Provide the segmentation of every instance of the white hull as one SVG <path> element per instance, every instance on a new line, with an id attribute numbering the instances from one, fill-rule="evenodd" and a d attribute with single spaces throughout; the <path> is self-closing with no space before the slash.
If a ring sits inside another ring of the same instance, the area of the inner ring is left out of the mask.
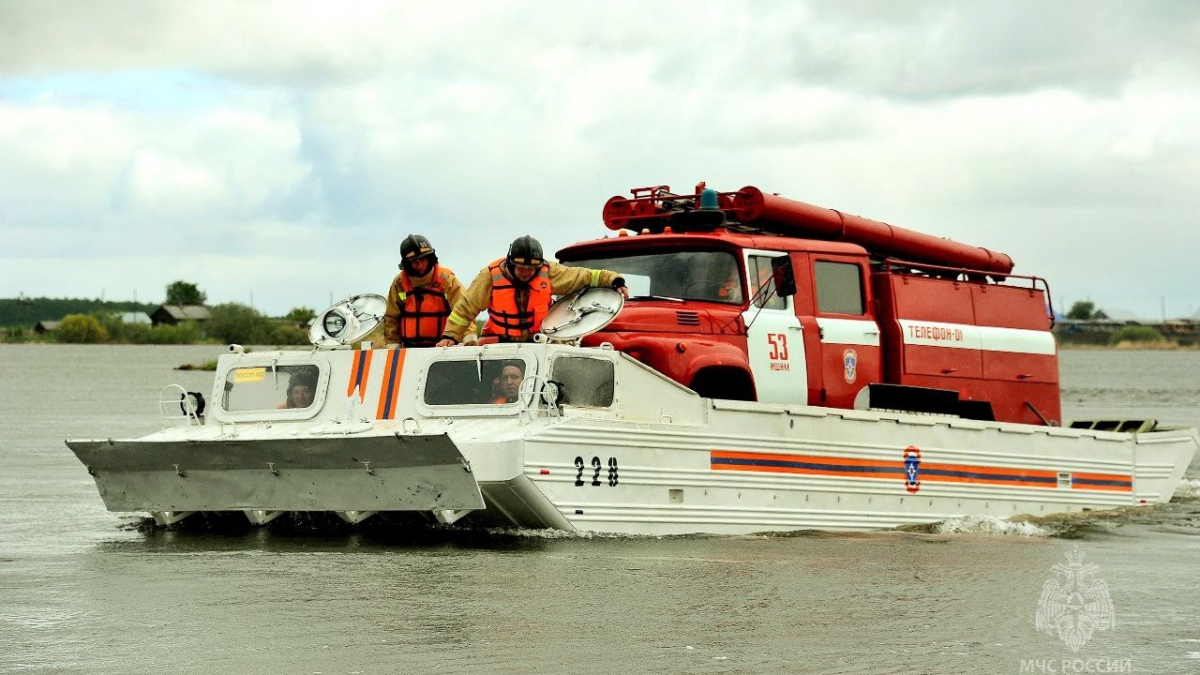
<path id="1" fill-rule="evenodd" d="M 931 522 L 971 515 L 1005 518 L 1168 502 L 1197 443 L 1193 432 L 1163 433 L 1141 442 L 1124 434 L 1086 434 L 1058 429 L 1031 432 L 1029 428 L 963 421 L 933 422 L 910 416 L 804 409 L 752 413 L 747 404 L 714 401 L 712 426 L 745 432 L 715 434 L 702 429 L 638 427 L 619 428 L 598 424 L 565 424 L 543 432 L 527 443 L 525 474 L 576 529 L 645 534 L 672 534 L 698 532 L 734 533 L 801 530 L 865 530 Z M 610 488 L 604 466 L 595 487 L 592 469 L 584 470 L 585 486 L 577 486 L 571 456 L 615 458 L 619 461 L 619 486 Z M 917 487 L 905 483 L 903 456 L 909 446 L 921 450 Z M 745 464 L 718 464 L 741 459 Z"/>
<path id="2" fill-rule="evenodd" d="M 376 512 L 417 511 L 443 522 L 486 520 L 520 527 L 656 535 L 706 532 L 732 534 L 769 531 L 878 529 L 980 514 L 1004 518 L 1167 502 L 1200 444 L 1195 429 L 1134 434 L 985 422 L 880 411 L 853 411 L 703 399 L 623 355 L 608 351 L 553 345 L 495 345 L 490 347 L 410 350 L 386 377 L 387 352 L 377 351 L 370 367 L 383 372 L 371 378 L 361 352 L 321 353 L 328 392 L 308 419 L 299 419 L 290 411 L 267 411 L 256 417 L 213 410 L 206 425 L 176 427 L 133 441 L 69 441 L 70 446 L 89 469 L 109 510 L 152 512 L 162 523 L 194 511 L 245 511 L 252 522 L 265 522 L 285 511 L 334 511 L 353 522 Z M 430 406 L 422 394 L 429 363 L 450 358 L 460 361 L 493 356 L 525 358 L 542 378 L 555 378 L 555 357 L 603 358 L 612 362 L 617 392 L 610 406 L 584 406 L 535 404 Z M 272 359 L 280 365 L 315 358 L 307 353 L 225 356 L 218 369 L 215 401 L 229 369 Z"/>

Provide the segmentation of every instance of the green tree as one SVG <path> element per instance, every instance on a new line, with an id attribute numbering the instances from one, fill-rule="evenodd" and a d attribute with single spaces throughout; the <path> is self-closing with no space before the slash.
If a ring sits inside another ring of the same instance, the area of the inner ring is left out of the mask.
<path id="1" fill-rule="evenodd" d="M 1079 320 L 1090 320 L 1095 318 L 1095 303 L 1088 301 L 1076 301 L 1066 315 L 1066 319 Z"/>
<path id="2" fill-rule="evenodd" d="M 266 317 L 254 308 L 237 303 L 224 303 L 210 308 L 210 317 L 205 327 L 206 333 L 211 337 L 226 343 L 251 344 L 265 344 L 269 342 L 272 325 Z"/>
<path id="3" fill-rule="evenodd" d="M 295 307 L 283 319 L 298 324 L 306 323 L 315 317 L 316 313 L 313 309 L 306 307 Z"/>
<path id="4" fill-rule="evenodd" d="M 78 314 L 74 314 L 63 317 L 57 332 L 57 338 L 59 342 L 72 343 L 101 343 L 108 341 L 108 333 L 103 324 L 94 316 Z"/>
<path id="5" fill-rule="evenodd" d="M 284 321 L 274 326 L 271 331 L 268 343 L 274 345 L 306 345 L 310 344 L 308 330 L 297 327 L 295 323 Z"/>
<path id="6" fill-rule="evenodd" d="M 171 305 L 204 305 L 207 299 L 206 294 L 198 289 L 197 285 L 182 280 L 178 280 L 166 286 L 166 299 L 164 304 Z"/>
<path id="7" fill-rule="evenodd" d="M 1157 329 L 1151 326 L 1134 325 L 1132 326 L 1125 326 L 1113 334 L 1109 339 L 1109 345 L 1116 345 L 1123 342 L 1136 343 L 1162 343 L 1167 341 L 1164 335 Z"/>

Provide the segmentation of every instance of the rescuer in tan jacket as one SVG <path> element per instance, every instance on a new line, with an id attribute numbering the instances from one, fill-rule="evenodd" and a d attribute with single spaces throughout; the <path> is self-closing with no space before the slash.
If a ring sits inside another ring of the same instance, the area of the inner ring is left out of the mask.
<path id="1" fill-rule="evenodd" d="M 438 263 L 435 249 L 425 236 L 411 234 L 401 242 L 401 271 L 394 279 L 388 293 L 384 322 L 385 341 L 391 346 L 424 347 L 433 346 L 440 340 L 451 309 L 463 296 L 463 288 L 452 271 Z"/>
<path id="2" fill-rule="evenodd" d="M 436 346 L 447 346 L 471 340 L 465 336 L 473 334 L 476 315 L 487 308 L 488 316 L 483 333 L 510 342 L 532 342 L 532 335 L 540 330 L 541 324 L 555 296 L 567 295 L 588 287 L 612 287 L 628 298 L 628 290 L 622 277 L 611 271 L 569 267 L 545 260 L 540 242 L 527 234 L 513 241 L 506 257 L 498 259 L 480 271 L 449 315 L 442 339 Z"/>

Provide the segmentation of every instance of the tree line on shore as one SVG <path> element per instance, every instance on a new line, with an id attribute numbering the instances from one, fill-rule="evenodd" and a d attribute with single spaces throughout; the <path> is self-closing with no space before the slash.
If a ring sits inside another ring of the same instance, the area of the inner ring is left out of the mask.
<path id="1" fill-rule="evenodd" d="M 268 317 L 252 307 L 238 303 L 223 303 L 208 308 L 210 318 L 202 324 L 196 321 L 183 321 L 177 324 L 125 323 L 121 314 L 136 312 L 150 313 L 158 306 L 144 303 L 78 299 L 21 298 L 0 300 L 0 323 L 6 342 L 124 343 L 137 344 L 190 344 L 208 342 L 222 344 L 309 345 L 307 323 L 317 314 L 309 307 L 296 307 L 283 317 Z M 1082 324 L 1101 322 L 1109 318 L 1090 301 L 1074 302 L 1054 331 L 1063 345 L 1172 344 L 1189 347 L 1196 343 L 1195 336 L 1166 336 L 1154 326 L 1132 325 L 1100 331 L 1081 329 Z M 166 286 L 166 305 L 204 306 L 208 296 L 196 285 L 180 280 Z M 61 320 L 57 330 L 43 335 L 32 330 L 33 325 L 44 319 Z"/>
<path id="2" fill-rule="evenodd" d="M 1192 347 L 1197 345 L 1197 337 L 1195 333 L 1174 334 L 1168 337 L 1162 330 L 1152 325 L 1134 324 L 1114 326 L 1107 315 L 1090 301 L 1076 301 L 1055 328 L 1055 334 L 1062 345 L 1114 346 L 1123 345 L 1164 347 Z"/>
<path id="3" fill-rule="evenodd" d="M 151 313 L 158 305 L 128 302 L 108 302 L 100 300 L 32 298 L 0 299 L 0 326 L 4 326 L 4 340 L 10 342 L 117 343 L 144 344 L 190 344 L 208 342 L 223 344 L 309 345 L 307 323 L 317 314 L 309 307 L 296 307 L 283 317 L 268 317 L 252 307 L 238 303 L 225 303 L 207 307 L 209 318 L 203 322 L 185 320 L 178 323 L 154 325 L 124 321 L 121 315 L 134 312 Z M 167 285 L 165 305 L 204 306 L 208 297 L 194 284 L 180 280 Z M 44 334 L 33 331 L 33 325 L 42 320 L 59 320 L 58 329 Z"/>

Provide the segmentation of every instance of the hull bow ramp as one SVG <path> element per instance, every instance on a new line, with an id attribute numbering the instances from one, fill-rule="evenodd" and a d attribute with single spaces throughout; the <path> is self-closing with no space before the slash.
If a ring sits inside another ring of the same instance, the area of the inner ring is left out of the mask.
<path id="1" fill-rule="evenodd" d="M 178 513 L 237 511 L 276 513 L 290 511 L 336 511 L 353 521 L 359 513 L 386 511 L 441 512 L 484 508 L 482 497 L 468 463 L 446 434 L 424 435 L 383 434 L 341 437 L 273 438 L 178 441 L 74 441 L 67 443 L 94 478 L 108 510 Z"/>

